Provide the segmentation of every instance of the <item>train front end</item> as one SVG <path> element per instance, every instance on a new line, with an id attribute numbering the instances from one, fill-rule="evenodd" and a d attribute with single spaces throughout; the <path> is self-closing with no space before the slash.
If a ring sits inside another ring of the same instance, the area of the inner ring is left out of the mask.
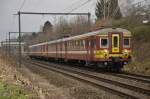
<path id="1" fill-rule="evenodd" d="M 114 30 L 104 33 L 102 33 L 96 37 L 98 41 L 97 46 L 98 49 L 96 50 L 95 55 L 96 60 L 99 61 L 98 64 L 99 66 L 103 66 L 108 68 L 109 69 L 119 70 L 124 67 L 122 66 L 128 64 L 129 61 L 130 63 L 131 57 L 131 32 L 130 32 L 127 30 L 121 29 L 123 30 L 119 29 L 112 29 Z"/>

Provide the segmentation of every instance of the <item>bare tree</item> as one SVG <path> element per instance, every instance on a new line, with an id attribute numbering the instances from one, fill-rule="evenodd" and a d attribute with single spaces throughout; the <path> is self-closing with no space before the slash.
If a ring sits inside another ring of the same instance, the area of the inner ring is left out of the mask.
<path id="1" fill-rule="evenodd" d="M 68 22 L 65 18 L 61 17 L 60 17 L 58 22 L 56 24 L 54 29 L 55 33 L 55 38 L 61 38 L 65 36 L 70 34 L 71 32 L 70 27 Z"/>
<path id="2" fill-rule="evenodd" d="M 90 21 L 90 25 L 87 18 L 83 16 L 76 16 L 78 17 L 74 17 L 74 18 L 70 23 L 70 25 L 72 29 L 72 33 L 70 34 L 75 35 L 82 34 L 91 30 L 90 26 L 92 25 Z"/>
<path id="3" fill-rule="evenodd" d="M 92 22 L 90 22 L 90 25 L 87 18 L 83 16 L 76 16 L 78 17 L 74 17 L 69 20 L 65 19 L 64 17 L 60 17 L 53 27 L 52 28 L 52 24 L 51 23 L 47 21 L 44 26 L 43 28 L 43 32 L 34 34 L 31 36 L 31 40 L 29 41 L 31 45 L 32 44 L 41 43 L 41 42 L 50 41 L 56 39 L 62 38 L 68 36 L 77 35 L 85 33 L 91 30 Z"/>

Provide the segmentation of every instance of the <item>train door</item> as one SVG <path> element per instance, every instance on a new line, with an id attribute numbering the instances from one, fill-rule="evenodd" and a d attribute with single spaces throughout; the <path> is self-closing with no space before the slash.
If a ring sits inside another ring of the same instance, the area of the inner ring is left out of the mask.
<path id="1" fill-rule="evenodd" d="M 86 64 L 89 60 L 89 40 L 87 38 L 85 41 L 85 47 L 87 52 L 86 57 Z"/>
<path id="2" fill-rule="evenodd" d="M 44 46 L 40 45 L 40 51 L 39 55 L 42 56 L 43 51 L 43 47 Z"/>
<path id="3" fill-rule="evenodd" d="M 91 39 L 87 39 L 86 42 L 87 56 L 87 60 L 86 58 L 87 62 L 89 62 L 93 61 L 94 52 L 95 44 L 95 39 L 93 38 L 89 38 Z"/>
<path id="4" fill-rule="evenodd" d="M 110 40 L 112 40 L 111 45 L 112 50 L 111 48 L 112 53 L 119 53 L 120 51 L 120 34 L 118 32 L 117 34 L 115 33 L 116 34 L 112 33 L 111 36 L 112 39 Z"/>
<path id="5" fill-rule="evenodd" d="M 44 44 L 43 46 L 43 55 L 45 58 L 45 48 L 46 48 Z"/>
<path id="6" fill-rule="evenodd" d="M 67 60 L 67 41 L 65 41 L 64 44 L 65 50 L 65 54 L 64 59 Z"/>
<path id="7" fill-rule="evenodd" d="M 46 46 L 46 57 L 48 57 L 48 44 L 44 45 Z"/>
<path id="8" fill-rule="evenodd" d="M 56 41 L 56 61 L 58 58 L 58 43 Z"/>
<path id="9" fill-rule="evenodd" d="M 62 60 L 63 56 L 63 42 L 60 42 L 60 57 Z"/>
<path id="10" fill-rule="evenodd" d="M 43 45 L 43 50 L 42 55 L 45 56 L 45 45 Z"/>

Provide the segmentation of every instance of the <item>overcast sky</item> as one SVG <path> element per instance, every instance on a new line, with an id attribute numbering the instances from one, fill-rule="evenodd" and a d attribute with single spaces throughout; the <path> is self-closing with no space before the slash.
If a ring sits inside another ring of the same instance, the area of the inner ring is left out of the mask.
<path id="1" fill-rule="evenodd" d="M 5 40 L 6 38 L 6 33 L 13 31 L 18 31 L 18 16 L 12 15 L 17 13 L 17 11 L 22 10 L 20 11 L 35 12 L 68 12 L 72 11 L 70 10 L 79 6 L 83 3 L 87 1 L 88 0 L 0 0 L 0 37 L 0 41 Z M 40 27 L 40 25 L 43 25 L 45 21 L 49 20 L 50 22 L 51 20 L 52 24 L 55 24 L 55 20 L 53 19 L 57 18 L 56 16 L 50 17 L 52 16 L 43 16 L 27 15 L 23 15 L 21 18 L 22 23 L 21 30 L 22 31 L 28 32 L 29 31 L 39 31 Z M 95 17 L 95 13 L 94 15 L 95 9 L 95 5 L 97 0 L 91 0 L 91 1 L 87 3 L 87 4 L 76 10 L 73 12 L 90 12 L 92 15 L 92 19 L 96 18 Z M 135 1 L 139 1 L 141 0 L 137 0 Z M 64 18 L 68 18 L 67 16 Z"/>

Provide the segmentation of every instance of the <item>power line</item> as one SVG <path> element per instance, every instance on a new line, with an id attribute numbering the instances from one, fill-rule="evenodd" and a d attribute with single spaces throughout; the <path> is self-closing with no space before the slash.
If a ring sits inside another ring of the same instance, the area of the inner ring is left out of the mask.
<path id="1" fill-rule="evenodd" d="M 79 0 L 75 2 L 70 5 L 64 9 L 63 10 L 63 11 L 69 9 L 77 3 L 83 0 Z"/>
<path id="2" fill-rule="evenodd" d="M 66 11 L 64 12 L 70 11 L 71 8 L 72 10 L 73 6 L 74 8 L 76 4 L 80 4 L 80 2 L 84 1 L 82 0 L 78 0 L 74 2 L 70 5 L 62 10 L 62 12 Z"/>
<path id="3" fill-rule="evenodd" d="M 23 7 L 24 5 L 26 0 L 23 0 L 23 1 L 20 7 L 19 12 Z"/>
<path id="4" fill-rule="evenodd" d="M 76 7 L 70 11 L 68 12 L 70 13 L 76 10 L 85 5 L 91 1 L 93 0 L 87 0 L 87 1 L 80 5 Z"/>

